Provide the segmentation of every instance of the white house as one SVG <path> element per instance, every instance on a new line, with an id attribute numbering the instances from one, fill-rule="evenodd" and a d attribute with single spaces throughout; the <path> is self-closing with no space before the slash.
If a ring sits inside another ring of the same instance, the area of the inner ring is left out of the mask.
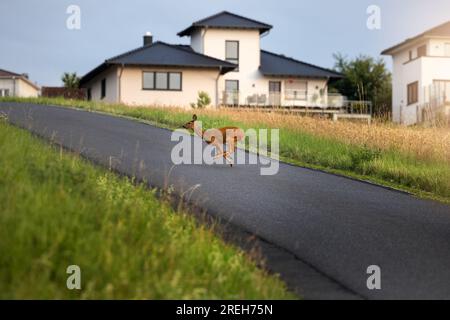
<path id="1" fill-rule="evenodd" d="M 21 97 L 37 97 L 39 94 L 40 88 L 35 84 L 29 80 L 27 74 L 20 74 L 1 69 L 0 70 L 0 97 L 12 96 Z"/>
<path id="2" fill-rule="evenodd" d="M 423 121 L 441 111 L 449 116 L 450 104 L 450 21 L 405 41 L 382 52 L 385 55 L 393 56 L 393 120 L 398 123 L 410 125 Z"/>
<path id="3" fill-rule="evenodd" d="M 214 106 L 225 105 L 291 106 L 314 107 L 326 107 L 335 102 L 329 101 L 328 90 L 328 82 L 342 77 L 339 73 L 261 49 L 260 44 L 260 37 L 270 31 L 271 25 L 250 19 L 225 11 L 195 22 L 177 35 L 190 37 L 190 45 L 175 45 L 162 42 L 154 42 L 150 34 L 144 35 L 144 45 L 121 55 L 108 59 L 81 79 L 81 86 L 87 89 L 89 99 L 138 105 L 187 106 L 197 101 L 198 91 L 207 91 Z"/>

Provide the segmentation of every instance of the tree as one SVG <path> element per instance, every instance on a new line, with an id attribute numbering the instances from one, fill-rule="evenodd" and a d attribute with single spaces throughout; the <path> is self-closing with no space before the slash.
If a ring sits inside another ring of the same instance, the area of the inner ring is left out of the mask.
<path id="1" fill-rule="evenodd" d="M 71 89 L 75 89 L 79 88 L 80 78 L 81 77 L 78 77 L 76 73 L 70 73 L 66 72 L 62 75 L 61 79 L 63 83 L 65 88 Z"/>
<path id="2" fill-rule="evenodd" d="M 369 56 L 361 55 L 351 60 L 339 53 L 333 55 L 335 62 L 335 70 L 343 74 L 344 78 L 330 85 L 331 91 L 337 91 L 346 96 L 351 100 L 364 101 L 371 101 L 373 106 L 373 112 L 378 115 L 384 115 L 390 113 L 392 101 L 391 73 L 388 71 L 384 62 L 381 58 L 377 60 Z"/>

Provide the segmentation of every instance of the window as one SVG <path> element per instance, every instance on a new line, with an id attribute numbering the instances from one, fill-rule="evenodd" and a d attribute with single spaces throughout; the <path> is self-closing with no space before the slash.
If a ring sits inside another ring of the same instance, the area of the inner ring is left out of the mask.
<path id="1" fill-rule="evenodd" d="M 106 94 L 106 79 L 103 79 L 101 82 L 101 99 L 105 98 Z"/>
<path id="2" fill-rule="evenodd" d="M 168 90 L 168 74 L 164 72 L 157 72 L 155 78 L 155 89 L 162 90 Z"/>
<path id="3" fill-rule="evenodd" d="M 269 81 L 269 101 L 270 105 L 275 106 L 280 106 L 281 104 L 281 82 L 279 81 Z"/>
<path id="4" fill-rule="evenodd" d="M 409 54 L 409 60 L 410 62 L 413 58 L 413 53 L 410 49 Z"/>
<path id="5" fill-rule="evenodd" d="M 9 89 L 0 89 L 0 97 L 8 97 L 9 95 L 9 91 L 10 93 Z"/>
<path id="6" fill-rule="evenodd" d="M 90 101 L 92 100 L 92 93 L 91 88 L 88 88 L 87 91 L 87 100 Z"/>
<path id="7" fill-rule="evenodd" d="M 428 46 L 425 45 L 418 47 L 417 52 L 418 59 L 419 58 L 427 55 L 427 47 Z"/>
<path id="8" fill-rule="evenodd" d="M 143 90 L 159 90 L 182 91 L 182 72 L 152 72 L 144 71 L 143 74 L 143 87 L 142 85 Z"/>
<path id="9" fill-rule="evenodd" d="M 154 89 L 154 72 L 143 72 L 143 89 Z"/>
<path id="10" fill-rule="evenodd" d="M 407 97 L 408 105 L 410 105 L 418 102 L 418 82 L 413 82 L 415 83 L 408 84 L 407 87 Z"/>
<path id="11" fill-rule="evenodd" d="M 299 80 L 289 80 L 285 82 L 285 98 L 288 100 L 307 100 L 307 81 Z"/>
<path id="12" fill-rule="evenodd" d="M 231 63 L 235 64 L 239 66 L 239 42 L 237 41 L 226 41 L 225 50 L 225 60 Z M 234 71 L 238 71 L 237 67 Z"/>
<path id="13" fill-rule="evenodd" d="M 444 54 L 446 57 L 450 57 L 450 43 L 445 43 L 444 50 Z"/>
<path id="14" fill-rule="evenodd" d="M 447 105 L 448 104 L 450 103 L 450 80 L 435 80 L 433 81 L 434 87 L 434 94 L 432 94 L 436 97 L 442 97 Z"/>
<path id="15" fill-rule="evenodd" d="M 181 73 L 169 73 L 169 89 L 172 90 L 181 90 Z"/>
<path id="16" fill-rule="evenodd" d="M 228 92 L 238 92 L 239 90 L 239 81 L 237 80 L 226 80 L 225 85 L 227 93 Z"/>
<path id="17" fill-rule="evenodd" d="M 224 103 L 227 105 L 238 105 L 239 103 L 239 81 L 237 80 L 226 80 L 225 83 L 225 90 Z"/>

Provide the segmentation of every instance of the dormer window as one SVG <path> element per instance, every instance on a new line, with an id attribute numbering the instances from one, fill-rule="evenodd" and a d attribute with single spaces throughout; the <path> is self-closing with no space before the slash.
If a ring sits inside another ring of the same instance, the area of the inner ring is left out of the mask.
<path id="1" fill-rule="evenodd" d="M 417 53 L 418 58 L 423 57 L 427 55 L 427 47 L 428 46 L 424 45 L 419 47 L 418 46 Z"/>
<path id="2" fill-rule="evenodd" d="M 231 63 L 235 64 L 239 66 L 239 41 L 229 41 L 227 40 L 225 44 L 225 60 Z M 239 68 L 237 68 L 233 71 L 238 71 Z"/>

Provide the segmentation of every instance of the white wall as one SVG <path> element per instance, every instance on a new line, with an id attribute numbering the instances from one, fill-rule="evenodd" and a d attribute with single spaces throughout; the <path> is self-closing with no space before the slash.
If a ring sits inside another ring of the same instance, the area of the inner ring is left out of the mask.
<path id="1" fill-rule="evenodd" d="M 211 99 L 211 104 L 214 105 L 216 96 L 216 83 L 219 73 L 218 69 L 200 69 L 154 68 L 126 67 L 123 71 L 120 84 L 121 90 L 121 102 L 131 105 L 171 106 L 189 108 L 191 103 L 196 103 L 199 91 L 206 91 Z M 148 90 L 143 90 L 142 77 L 143 71 L 154 72 L 160 71 L 165 72 L 182 72 L 182 91 L 176 91 Z"/>
<path id="2" fill-rule="evenodd" d="M 199 53 L 203 53 L 203 31 L 201 30 L 195 30 L 191 35 L 191 46 L 193 50 Z"/>
<path id="3" fill-rule="evenodd" d="M 429 39 L 414 43 L 408 47 L 403 48 L 401 51 L 393 55 L 393 118 L 394 122 L 411 125 L 416 123 L 418 116 L 417 112 L 424 103 L 429 102 L 430 97 L 428 93 L 428 88 L 432 85 L 434 80 L 450 80 L 450 57 L 444 57 L 446 53 L 445 48 L 446 43 L 450 43 L 450 39 Z M 419 83 L 418 102 L 408 106 L 407 103 L 407 85 L 416 81 Z M 417 48 L 423 44 L 427 44 L 427 56 L 419 58 L 417 56 Z M 413 54 L 412 60 L 408 59 L 410 50 Z"/>
<path id="4" fill-rule="evenodd" d="M 416 110 L 418 105 L 422 103 L 423 99 L 422 84 L 422 58 L 413 60 L 408 62 L 409 50 L 400 53 L 394 56 L 393 75 L 393 120 L 397 123 L 402 123 L 407 125 L 414 124 L 417 120 Z M 407 85 L 417 81 L 418 81 L 419 90 L 418 93 L 418 103 L 408 105 L 407 92 Z"/>
<path id="5" fill-rule="evenodd" d="M 39 89 L 36 88 L 23 79 L 19 79 L 16 83 L 18 84 L 18 96 L 23 97 L 37 97 L 39 94 Z"/>
<path id="6" fill-rule="evenodd" d="M 39 89 L 36 88 L 24 80 L 20 78 L 13 79 L 11 78 L 0 78 L 0 89 L 9 89 L 9 95 L 11 96 L 24 97 L 37 97 L 39 94 Z"/>
<path id="7" fill-rule="evenodd" d="M 297 102 L 284 100 L 284 91 L 286 78 L 281 78 L 265 77 L 259 70 L 261 57 L 260 38 L 259 30 L 243 30 L 221 29 L 196 30 L 191 37 L 191 47 L 198 52 L 218 59 L 225 60 L 225 51 L 226 41 L 239 41 L 239 67 L 238 71 L 232 71 L 220 77 L 218 90 L 219 92 L 219 104 L 223 103 L 223 94 L 226 80 L 239 80 L 239 104 L 246 104 L 249 96 L 265 94 L 268 100 L 269 92 L 269 81 L 281 81 L 281 103 L 284 105 L 293 105 Z M 325 96 L 327 93 L 327 79 L 302 79 L 308 82 L 308 95 L 319 94 L 320 89 L 325 89 Z M 309 107 L 312 103 L 305 103 Z"/>
<path id="8" fill-rule="evenodd" d="M 84 85 L 82 86 L 87 89 L 91 88 L 91 100 L 96 101 L 100 101 L 107 102 L 111 103 L 118 102 L 118 68 L 113 66 L 103 72 Z M 106 96 L 103 98 L 101 98 L 101 83 L 102 79 L 106 79 Z"/>
<path id="9" fill-rule="evenodd" d="M 450 52 L 448 51 L 450 46 L 450 39 L 431 39 L 429 42 L 429 55 L 439 57 L 450 56 Z"/>
<path id="10" fill-rule="evenodd" d="M 269 89 L 260 81 L 262 77 L 259 71 L 260 61 L 260 37 L 259 30 L 242 30 L 220 29 L 209 29 L 204 32 L 203 41 L 203 54 L 214 57 L 218 59 L 225 60 L 225 45 L 226 41 L 239 41 L 239 68 L 238 72 L 232 71 L 221 77 L 219 85 L 220 97 L 225 89 L 225 80 L 239 80 L 239 91 L 247 93 L 244 95 L 249 95 L 253 92 L 265 92 Z M 244 99 L 241 94 L 240 103 L 244 103 Z"/>
<path id="11" fill-rule="evenodd" d="M 433 91 L 432 86 L 435 85 L 434 81 L 450 81 L 450 57 L 427 57 L 422 59 L 422 80 L 423 102 L 429 102 L 433 95 L 440 95 Z M 450 97 L 450 92 L 445 92 L 446 98 Z M 447 113 L 449 110 L 449 106 L 447 106 Z"/>
<path id="12" fill-rule="evenodd" d="M 18 87 L 15 84 L 16 81 L 12 79 L 8 78 L 0 78 L 0 89 L 4 89 L 9 90 L 9 95 L 11 96 L 15 95 L 15 87 Z"/>

